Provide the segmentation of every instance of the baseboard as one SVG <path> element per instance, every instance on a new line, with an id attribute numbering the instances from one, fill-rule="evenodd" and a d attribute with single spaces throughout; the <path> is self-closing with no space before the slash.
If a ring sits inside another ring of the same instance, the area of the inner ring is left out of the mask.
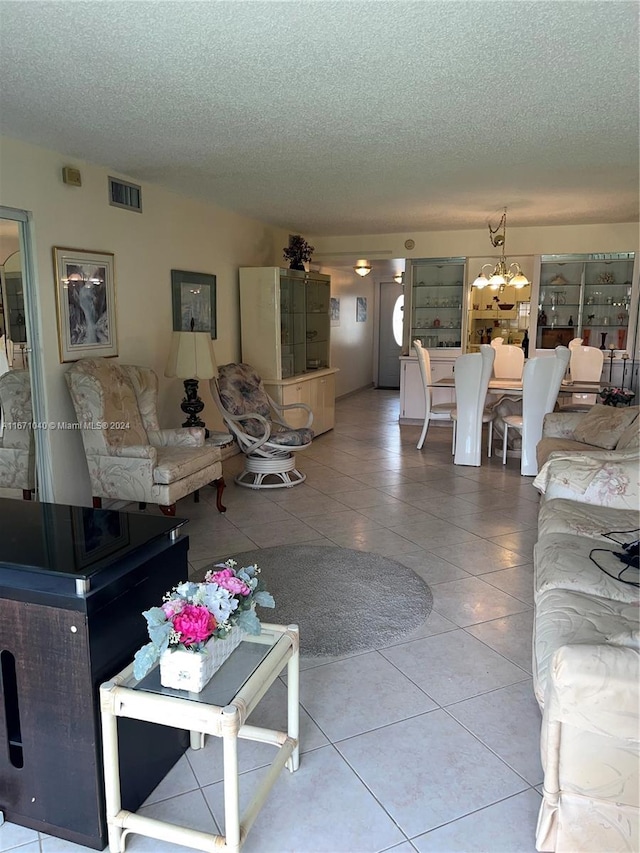
<path id="1" fill-rule="evenodd" d="M 374 385 L 372 381 L 371 383 L 336 397 L 336 401 L 342 400 L 357 394 L 365 390 L 372 389 Z"/>

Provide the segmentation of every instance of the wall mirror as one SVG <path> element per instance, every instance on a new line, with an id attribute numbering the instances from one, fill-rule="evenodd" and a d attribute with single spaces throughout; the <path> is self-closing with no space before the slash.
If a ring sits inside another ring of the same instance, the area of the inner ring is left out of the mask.
<path id="1" fill-rule="evenodd" d="M 36 459 L 36 445 L 42 442 L 31 427 L 34 417 L 32 367 L 30 363 L 29 312 L 26 297 L 25 265 L 26 229 L 27 216 L 21 212 L 15 212 L 2 208 L 9 216 L 0 218 L 0 497 L 33 499 L 37 496 Z"/>

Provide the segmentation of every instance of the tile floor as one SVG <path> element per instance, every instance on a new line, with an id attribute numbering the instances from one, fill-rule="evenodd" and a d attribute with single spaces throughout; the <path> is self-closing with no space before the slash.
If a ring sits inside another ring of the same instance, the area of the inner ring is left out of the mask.
<path id="1" fill-rule="evenodd" d="M 422 452 L 415 449 L 420 428 L 398 425 L 398 392 L 368 390 L 338 402 L 336 430 L 319 437 L 299 461 L 308 481 L 295 489 L 258 492 L 236 487 L 231 480 L 243 460 L 235 456 L 225 463 L 227 514 L 216 513 L 213 490 L 206 490 L 199 505 L 185 498 L 177 513 L 189 518 L 190 560 L 193 569 L 246 550 L 294 542 L 336 545 L 382 554 L 413 568 L 432 586 L 434 610 L 421 630 L 395 645 L 320 664 L 304 662 L 301 677 L 301 766 L 296 774 L 283 773 L 248 837 L 244 853 L 373 853 L 379 851 L 434 853 L 532 853 L 542 777 L 538 743 L 541 718 L 531 687 L 532 550 L 536 535 L 537 495 L 529 479 L 520 478 L 518 460 L 484 459 L 480 469 L 452 466 L 449 427 L 433 424 Z M 202 752 L 188 752 L 146 801 L 144 813 L 216 833 L 222 825 L 221 749 L 213 738 Z M 22 853 L 83 853 L 87 849 L 10 824 L 0 827 L 0 851 L 17 849 Z M 246 796 L 256 787 L 271 756 L 271 746 L 247 742 L 241 743 L 241 792 Z M 255 723 L 280 727 L 285 717 L 285 686 L 278 680 L 255 712 Z M 168 853 L 187 848 L 131 835 L 126 850 Z"/>

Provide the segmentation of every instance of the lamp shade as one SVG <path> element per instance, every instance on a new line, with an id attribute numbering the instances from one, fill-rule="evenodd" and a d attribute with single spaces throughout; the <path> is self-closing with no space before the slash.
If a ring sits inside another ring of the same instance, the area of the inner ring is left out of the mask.
<path id="1" fill-rule="evenodd" d="M 176 377 L 184 379 L 192 378 L 199 379 L 210 379 L 217 375 L 217 369 L 210 334 L 206 332 L 173 332 L 170 351 L 164 374 L 168 378 Z"/>

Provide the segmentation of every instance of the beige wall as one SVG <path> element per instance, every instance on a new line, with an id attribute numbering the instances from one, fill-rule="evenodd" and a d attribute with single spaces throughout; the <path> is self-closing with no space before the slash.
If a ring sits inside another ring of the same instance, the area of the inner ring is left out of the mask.
<path id="1" fill-rule="evenodd" d="M 341 237 L 322 237 L 313 235 L 309 237 L 317 253 L 323 256 L 323 262 L 329 264 L 331 258 L 325 256 L 335 255 L 343 259 L 380 258 L 484 257 L 488 254 L 496 258 L 499 254 L 498 250 L 491 251 L 487 226 L 475 230 L 411 233 Z M 632 223 L 548 227 L 508 228 L 506 247 L 508 256 L 569 253 L 628 252 L 640 250 L 640 233 L 637 221 Z M 415 240 L 415 248 L 409 251 L 403 246 L 407 239 Z"/>
<path id="2" fill-rule="evenodd" d="M 31 212 L 33 218 L 34 262 L 45 370 L 47 421 L 75 421 L 63 376 L 66 366 L 59 363 L 52 253 L 53 246 L 114 253 L 119 354 L 120 362 L 150 365 L 160 377 L 160 418 L 163 426 L 178 426 L 183 418 L 179 405 L 183 392 L 182 381 L 164 379 L 163 374 L 172 328 L 170 269 L 175 268 L 216 274 L 217 282 L 218 339 L 213 345 L 220 364 L 240 357 L 238 270 L 239 266 L 281 264 L 281 247 L 287 244 L 288 233 L 196 200 L 182 197 L 148 183 L 143 186 L 143 214 L 111 207 L 107 201 L 107 177 L 112 171 L 4 137 L 0 142 L 0 204 Z M 89 503 L 90 492 L 79 432 L 50 432 L 55 500 L 64 503 Z M 62 183 L 61 170 L 64 165 L 78 166 L 82 174 L 82 188 L 73 188 Z M 203 389 L 206 421 L 213 426 L 218 421 L 207 387 Z"/>
<path id="3" fill-rule="evenodd" d="M 331 365 L 340 369 L 336 376 L 336 396 L 339 397 L 351 392 L 371 385 L 373 377 L 373 350 L 375 311 L 374 299 L 375 283 L 372 275 L 362 278 L 351 270 L 322 266 L 322 272 L 331 275 L 331 295 L 340 299 L 340 326 L 331 326 Z M 367 297 L 367 322 L 356 322 L 356 300 L 358 296 Z"/>

